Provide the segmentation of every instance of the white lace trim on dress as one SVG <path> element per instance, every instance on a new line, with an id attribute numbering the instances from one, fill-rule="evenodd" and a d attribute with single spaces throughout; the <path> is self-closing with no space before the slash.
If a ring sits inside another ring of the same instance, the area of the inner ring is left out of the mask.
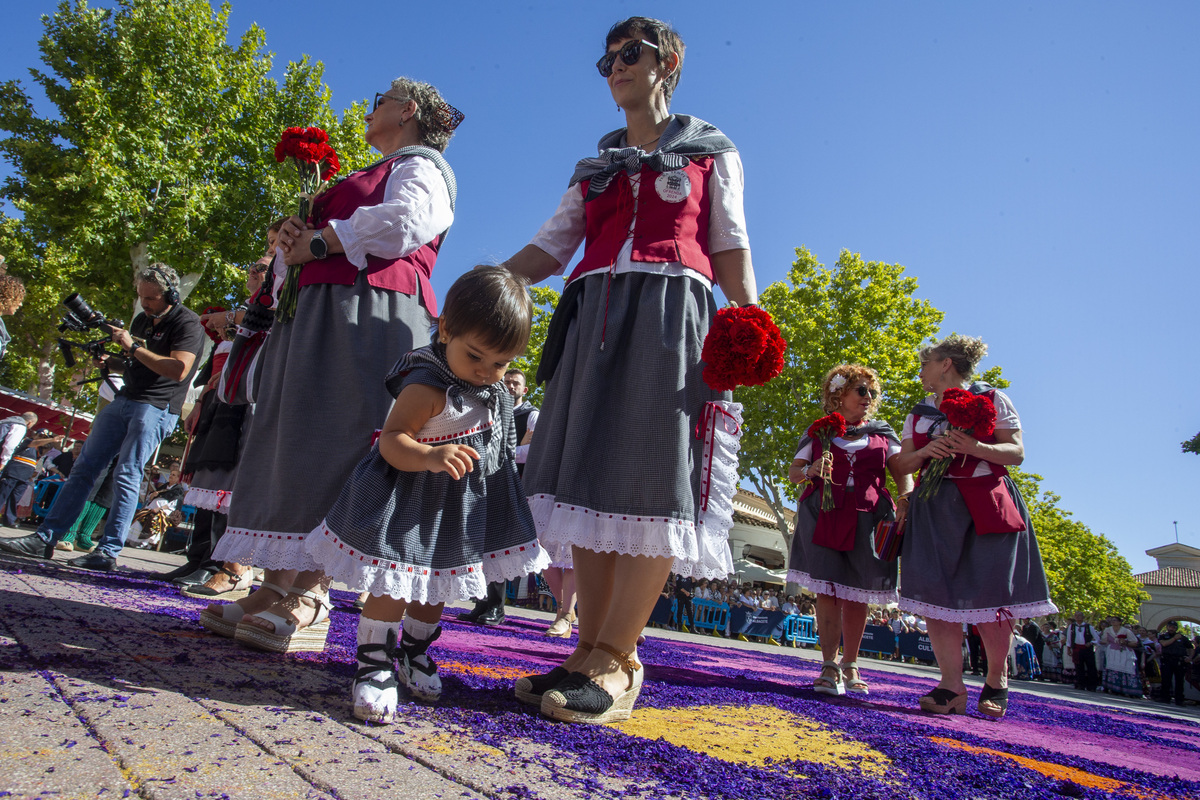
<path id="1" fill-rule="evenodd" d="M 321 567 L 304 551 L 303 543 L 308 533 L 263 531 L 230 527 L 219 540 L 213 554 L 214 560 L 227 561 L 272 570 L 318 571 Z"/>
<path id="2" fill-rule="evenodd" d="M 952 622 L 974 624 L 996 622 L 998 613 L 1003 616 L 1003 610 L 1014 619 L 1036 617 L 1057 613 L 1059 610 L 1055 604 L 1049 600 L 998 607 L 973 609 L 952 609 L 940 607 L 906 598 L 901 594 L 898 606 L 903 610 L 913 612 L 923 617 Z"/>
<path id="3" fill-rule="evenodd" d="M 734 572 L 733 560 L 728 544 L 728 535 L 733 523 L 733 501 L 739 480 L 738 469 L 738 454 L 742 429 L 742 404 L 733 402 L 720 401 L 707 403 L 702 425 L 705 438 L 701 479 L 701 514 L 698 535 L 702 571 L 690 573 L 689 577 L 723 578 Z"/>
<path id="4" fill-rule="evenodd" d="M 231 490 L 215 490 L 192 487 L 188 491 L 184 499 L 184 505 L 189 505 L 198 509 L 202 509 L 224 514 L 228 513 L 233 494 Z"/>
<path id="5" fill-rule="evenodd" d="M 447 568 L 436 568 L 380 558 L 354 550 L 329 529 L 324 519 L 305 541 L 303 546 L 307 554 L 325 574 L 356 592 L 369 591 L 372 595 L 387 596 L 412 602 L 431 604 L 486 597 L 487 583 L 517 578 L 546 569 L 550 563 L 550 556 L 536 541 L 484 554 L 479 562 Z"/>
<path id="6" fill-rule="evenodd" d="M 814 579 L 810 574 L 800 571 L 788 570 L 786 581 L 799 584 L 819 595 L 831 596 L 853 602 L 884 605 L 898 601 L 899 593 L 897 589 L 887 590 L 867 590 L 856 587 L 847 586 L 828 581 Z"/>

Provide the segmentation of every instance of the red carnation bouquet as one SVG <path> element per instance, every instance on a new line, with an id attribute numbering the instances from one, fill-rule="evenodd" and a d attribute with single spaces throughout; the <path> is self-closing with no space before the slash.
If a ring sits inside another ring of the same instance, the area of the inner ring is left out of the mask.
<path id="1" fill-rule="evenodd" d="M 950 429 L 964 431 L 979 439 L 991 436 L 995 429 L 996 409 L 991 399 L 983 395 L 976 395 L 960 388 L 951 387 L 945 391 L 939 408 L 946 416 Z M 922 477 L 918 496 L 925 501 L 935 495 L 952 460 L 953 455 L 933 460 L 928 464 Z"/>
<path id="2" fill-rule="evenodd" d="M 821 497 L 821 510 L 826 511 L 834 510 L 834 503 L 831 490 L 833 461 L 831 446 L 833 439 L 843 436 L 846 432 L 846 423 L 844 418 L 840 413 L 834 412 L 813 422 L 809 427 L 807 433 L 810 438 L 821 442 L 823 449 L 819 467 L 821 477 L 823 481 Z"/>
<path id="3" fill-rule="evenodd" d="M 717 391 L 731 391 L 740 386 L 755 386 L 764 384 L 782 373 L 786 343 L 769 313 L 756 306 L 722 308 L 718 311 L 703 345 L 702 359 L 705 363 L 702 376 L 707 385 Z"/>
<path id="4" fill-rule="evenodd" d="M 280 163 L 291 157 L 298 173 L 300 182 L 298 218 L 307 221 L 313 197 L 323 188 L 323 184 L 335 175 L 341 168 L 337 153 L 328 143 L 328 135 L 323 129 L 316 127 L 290 127 L 285 129 L 274 149 L 275 160 Z M 277 321 L 286 322 L 293 318 L 295 313 L 300 265 L 288 266 L 287 274 L 279 299 L 276 317 Z"/>

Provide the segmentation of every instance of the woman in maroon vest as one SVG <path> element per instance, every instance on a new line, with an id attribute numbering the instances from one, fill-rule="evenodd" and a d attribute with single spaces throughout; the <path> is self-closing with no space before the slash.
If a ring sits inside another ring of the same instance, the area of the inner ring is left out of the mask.
<path id="1" fill-rule="evenodd" d="M 243 440 L 227 528 L 212 556 L 266 569 L 262 589 L 235 604 L 210 607 L 201 624 L 257 648 L 283 652 L 323 649 L 328 625 L 328 579 L 303 549 L 303 540 L 324 518 L 357 462 L 370 449 L 373 433 L 393 401 L 381 379 L 402 354 L 426 342 L 436 303 L 429 279 L 442 241 L 453 220 L 455 177 L 441 154 L 463 116 L 444 101 L 433 85 L 398 77 L 375 101 L 366 118 L 365 141 L 385 155 L 371 165 L 353 173 L 316 198 L 308 221 L 292 218 L 282 226 L 277 243 L 289 265 L 303 264 L 293 320 L 276 320 L 264 346 L 253 424 Z"/>
<path id="2" fill-rule="evenodd" d="M 1007 395 L 982 383 L 966 385 L 988 348 L 980 339 L 953 335 L 922 352 L 920 380 L 930 395 L 906 417 L 898 466 L 911 474 L 931 460 L 955 456 L 935 495 L 922 501 L 919 490 L 913 494 L 902 550 L 901 607 L 926 617 L 929 636 L 942 677 L 936 688 L 920 699 L 921 709 L 935 713 L 965 713 L 967 694 L 962 675 L 962 624 L 976 624 L 987 656 L 987 676 L 977 710 L 996 719 L 1004 715 L 1008 699 L 1006 674 L 1014 618 L 1040 616 L 1058 611 L 1052 604 L 1036 539 L 1026 506 L 1004 466 L 1019 466 L 1025 458 L 1019 417 Z M 939 409 L 945 391 L 953 386 L 990 397 L 996 409 L 995 433 L 978 440 L 965 431 L 950 429 Z"/>
<path id="3" fill-rule="evenodd" d="M 876 371 L 856 364 L 842 364 L 829 371 L 823 384 L 823 409 L 828 413 L 838 412 L 846 419 L 847 433 L 831 442 L 830 483 L 835 509 L 821 511 L 823 445 L 805 435 L 788 474 L 793 483 L 809 484 L 799 499 L 788 580 L 804 585 L 817 594 L 817 622 L 824 663 L 821 675 L 814 683 L 815 692 L 837 696 L 848 692 L 866 695 L 869 690 L 857 669 L 857 657 L 867 619 L 867 603 L 886 605 L 897 601 L 897 563 L 877 560 L 872 547 L 872 533 L 877 523 L 897 517 L 895 507 L 885 485 L 889 467 L 898 488 L 901 518 L 906 512 L 912 476 L 895 468 L 901 441 L 887 423 L 868 419 L 879 405 L 880 389 Z M 836 661 L 839 644 L 844 642 L 841 666 Z"/>
<path id="4" fill-rule="evenodd" d="M 557 212 L 528 246 L 507 262 L 508 268 L 537 282 L 560 272 L 585 240 L 585 252 L 557 307 L 538 372 L 538 381 L 550 380 L 524 478 L 541 541 L 553 553 L 571 548 L 577 580 L 580 645 L 560 668 L 517 681 L 516 697 L 556 719 L 597 724 L 627 718 L 640 690 L 643 672 L 634 649 L 670 571 L 694 577 L 723 577 L 733 570 L 726 539 L 730 523 L 717 520 L 714 509 L 727 508 L 736 483 L 736 449 L 719 442 L 720 457 L 712 472 L 730 485 L 705 479 L 707 430 L 720 429 L 713 439 L 738 430 L 729 393 L 711 391 L 702 380 L 701 347 L 717 308 L 712 292 L 714 280 L 730 301 L 750 305 L 757 297 L 743 215 L 741 162 L 731 141 L 708 122 L 668 111 L 671 94 L 678 82 L 685 48 L 677 33 L 660 21 L 635 16 L 612 27 L 606 38 L 606 51 L 597 66 L 628 125 L 601 138 L 598 157 L 580 160 Z"/>

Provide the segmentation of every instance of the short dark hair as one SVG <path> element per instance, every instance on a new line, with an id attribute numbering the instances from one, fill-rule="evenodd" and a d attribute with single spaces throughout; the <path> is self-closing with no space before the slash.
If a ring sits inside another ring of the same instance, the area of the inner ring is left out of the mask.
<path id="1" fill-rule="evenodd" d="M 470 271 L 459 277 L 447 292 L 439 323 L 446 333 L 455 336 L 474 334 L 480 336 L 487 346 L 506 352 L 524 352 L 529 340 L 532 314 L 532 304 L 525 279 L 500 266 L 483 266 Z"/>
<path id="2" fill-rule="evenodd" d="M 606 37 L 605 47 L 607 48 L 626 39 L 643 38 L 658 46 L 656 53 L 657 60 L 660 65 L 665 64 L 671 55 L 677 54 L 679 59 L 676 68 L 662 80 L 665 100 L 669 106 L 672 95 L 679 82 L 683 64 L 685 46 L 679 34 L 667 23 L 656 19 L 638 16 L 634 16 L 614 24 L 610 29 Z"/>
<path id="3" fill-rule="evenodd" d="M 509 369 L 504 373 L 506 377 L 513 374 L 517 374 L 521 375 L 523 379 L 527 379 L 527 377 L 523 370 L 515 367 Z"/>

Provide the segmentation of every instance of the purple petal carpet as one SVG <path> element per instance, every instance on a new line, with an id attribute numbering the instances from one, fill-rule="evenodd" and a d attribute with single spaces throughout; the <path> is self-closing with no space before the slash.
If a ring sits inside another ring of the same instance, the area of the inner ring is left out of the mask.
<path id="1" fill-rule="evenodd" d="M 550 722 L 511 698 L 511 683 L 522 674 L 546 671 L 565 657 L 573 643 L 541 636 L 544 623 L 511 617 L 502 628 L 484 629 L 455 622 L 447 613 L 442 637 L 430 652 L 441 665 L 445 694 L 438 706 L 405 703 L 395 724 L 371 729 L 373 736 L 413 742 L 429 754 L 469 751 L 484 762 L 503 766 L 474 779 L 473 787 L 492 797 L 919 798 L 1200 798 L 1200 724 L 1157 715 L 1015 693 L 1006 719 L 995 722 L 975 712 L 976 692 L 972 689 L 967 716 L 940 717 L 919 712 L 916 699 L 931 687 L 930 680 L 863 668 L 872 690 L 868 699 L 822 698 L 811 690 L 820 662 L 713 645 L 700 638 L 680 642 L 651 638 L 639 650 L 646 667 L 645 685 L 633 720 L 614 726 L 580 726 Z M 224 655 L 209 684 L 181 681 L 190 697 L 261 687 L 290 691 L 297 705 L 348 719 L 347 690 L 352 676 L 357 617 L 348 610 L 353 597 L 338 591 L 327 652 L 280 657 L 251 652 L 195 632 L 203 602 L 182 597 L 164 583 L 128 573 L 95 575 L 12 561 L 0 565 L 0 577 L 19 578 L 22 572 L 48 579 L 70 579 L 79 601 L 122 619 L 143 614 L 162 635 L 157 653 L 132 658 L 153 660 L 160 676 L 177 667 L 195 672 L 199 653 Z M 58 651 L 41 659 L 43 673 L 70 675 L 83 656 Z M 11 598 L 4 603 L 6 616 L 32 612 Z M 229 677 L 232 666 L 249 671 L 250 678 Z M 101 698 L 121 708 L 128 695 Z M 439 770 L 453 780 L 453 769 Z"/>

